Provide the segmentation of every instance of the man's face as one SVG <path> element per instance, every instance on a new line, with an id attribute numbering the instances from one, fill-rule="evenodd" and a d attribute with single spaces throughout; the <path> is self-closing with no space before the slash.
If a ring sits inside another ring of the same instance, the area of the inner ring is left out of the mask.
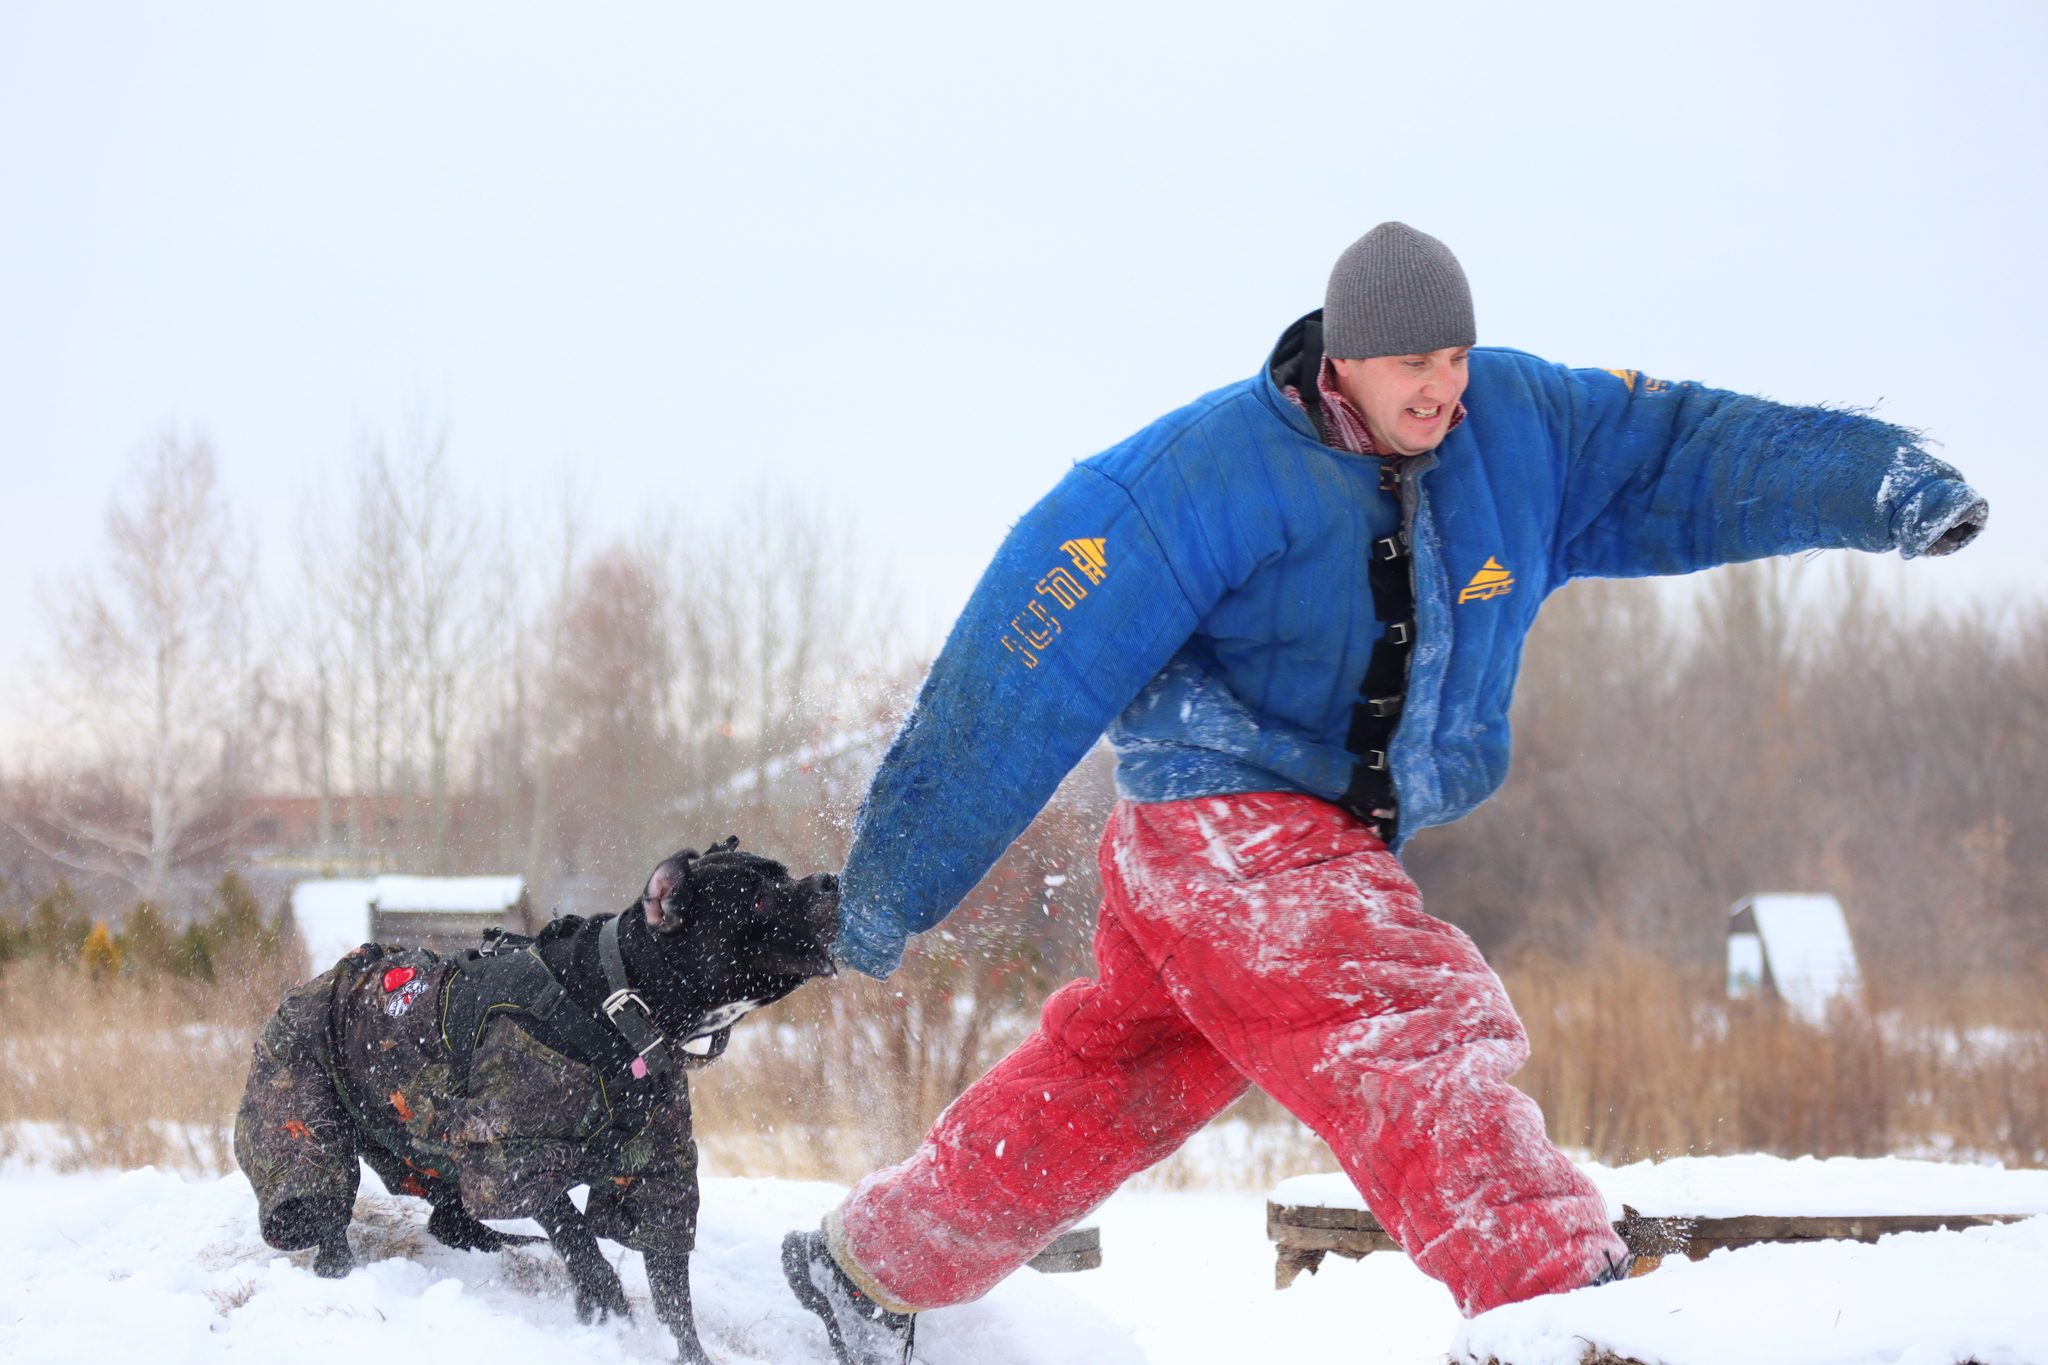
<path id="1" fill-rule="evenodd" d="M 1469 348 L 1459 346 L 1419 355 L 1356 359 L 1332 358 L 1339 388 L 1364 417 L 1376 445 L 1384 454 L 1415 455 L 1434 449 L 1444 437 L 1467 383 Z"/>

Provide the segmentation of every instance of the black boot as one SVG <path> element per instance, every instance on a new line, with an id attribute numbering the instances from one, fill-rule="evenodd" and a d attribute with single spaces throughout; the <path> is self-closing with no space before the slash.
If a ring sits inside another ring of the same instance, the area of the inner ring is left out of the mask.
<path id="1" fill-rule="evenodd" d="M 1626 1253 L 1618 1260 L 1608 1253 L 1604 1257 L 1605 1265 L 1589 1283 L 1587 1287 L 1596 1287 L 1630 1278 L 1637 1262 L 1637 1257 L 1632 1253 Z"/>
<path id="2" fill-rule="evenodd" d="M 783 1241 L 782 1254 L 784 1274 L 799 1302 L 822 1319 L 840 1365 L 909 1365 L 914 1339 L 915 1315 L 885 1310 L 853 1283 L 833 1259 L 822 1232 L 790 1232 Z"/>

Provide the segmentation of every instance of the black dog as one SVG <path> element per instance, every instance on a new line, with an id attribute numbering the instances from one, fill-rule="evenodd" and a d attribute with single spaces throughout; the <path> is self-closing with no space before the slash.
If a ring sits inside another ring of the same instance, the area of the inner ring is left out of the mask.
<path id="1" fill-rule="evenodd" d="M 736 1018 L 834 970 L 829 947 L 838 924 L 836 879 L 825 873 L 794 882 L 780 863 L 741 851 L 731 839 L 700 857 L 687 849 L 657 866 L 640 899 L 617 916 L 557 918 L 535 940 L 511 939 L 455 958 L 365 944 L 318 978 L 289 992 L 259 1039 L 236 1127 L 236 1157 L 257 1191 L 264 1239 L 281 1250 L 318 1247 L 317 1272 L 345 1276 L 354 1264 L 346 1239 L 362 1157 L 393 1190 L 429 1199 L 434 1208 L 427 1230 L 449 1246 L 490 1251 L 521 1240 L 486 1227 L 478 1218 L 536 1217 L 569 1268 L 581 1319 L 628 1311 L 623 1289 L 595 1239 L 606 1235 L 646 1254 L 656 1310 L 689 1362 L 706 1360 L 694 1328 L 688 1277 L 699 1201 L 685 1067 L 717 1057 Z M 567 1192 L 578 1183 L 590 1188 L 581 1214 Z"/>

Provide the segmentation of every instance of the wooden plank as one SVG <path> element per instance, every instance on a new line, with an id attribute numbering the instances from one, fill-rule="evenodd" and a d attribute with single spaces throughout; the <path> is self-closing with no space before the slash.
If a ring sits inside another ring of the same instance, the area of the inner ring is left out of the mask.
<path id="1" fill-rule="evenodd" d="M 1071 1273 L 1098 1268 L 1103 1263 L 1099 1227 L 1090 1226 L 1071 1230 L 1057 1238 L 1027 1264 L 1044 1273 Z"/>
<path id="2" fill-rule="evenodd" d="M 1350 1228 L 1379 1231 L 1381 1226 L 1373 1214 L 1365 1210 L 1315 1206 L 1282 1206 L 1269 1202 L 1267 1206 L 1268 1224 L 1277 1223 L 1289 1226 L 1324 1228 Z"/>
<path id="3" fill-rule="evenodd" d="M 2016 1221 L 2031 1215 L 2011 1214 L 1948 1214 L 1940 1215 L 1875 1215 L 1803 1217 L 1766 1215 L 1692 1219 L 1692 1238 L 1729 1242 L 1824 1240 L 1875 1241 L 1879 1236 L 1902 1232 L 1920 1232 L 1990 1225 Z"/>
<path id="4" fill-rule="evenodd" d="M 1715 1218 L 1644 1217 L 1631 1210 L 1613 1226 L 1634 1253 L 1645 1262 L 1669 1254 L 1684 1254 L 1696 1261 L 1718 1249 L 1773 1243 L 1833 1240 L 1873 1242 L 1884 1235 L 1993 1225 L 2018 1221 L 2031 1214 L 1863 1215 L 1812 1216 L 1748 1215 Z M 1276 1283 L 1285 1288 L 1304 1268 L 1313 1272 L 1325 1252 L 1353 1257 L 1401 1249 L 1368 1210 L 1267 1203 L 1267 1232 L 1277 1251 Z"/>
<path id="5" fill-rule="evenodd" d="M 1268 1223 L 1268 1237 L 1279 1246 L 1302 1251 L 1336 1252 L 1353 1256 L 1362 1256 L 1377 1251 L 1400 1251 L 1399 1245 L 1389 1234 L 1379 1229 L 1321 1229 Z"/>
<path id="6" fill-rule="evenodd" d="M 1283 1290 L 1289 1287 L 1303 1270 L 1313 1273 L 1317 1271 L 1326 1253 L 1320 1250 L 1305 1250 L 1283 1246 L 1279 1247 L 1276 1267 L 1275 1288 Z"/>

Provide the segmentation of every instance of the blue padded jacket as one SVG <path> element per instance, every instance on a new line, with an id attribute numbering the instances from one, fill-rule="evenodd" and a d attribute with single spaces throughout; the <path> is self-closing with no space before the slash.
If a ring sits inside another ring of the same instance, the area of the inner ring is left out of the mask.
<path id="1" fill-rule="evenodd" d="M 1345 792 L 1358 757 L 1344 747 L 1366 662 L 1381 631 L 1366 580 L 1371 541 L 1404 526 L 1412 546 L 1417 625 L 1404 707 L 1388 755 L 1400 810 L 1400 836 L 1464 816 L 1501 784 L 1510 762 L 1508 712 L 1524 639 L 1546 595 L 1572 578 L 1683 574 L 1719 564 L 1830 546 L 1918 555 L 1980 498 L 1950 466 L 1924 452 L 1913 433 L 1847 410 L 1790 406 L 1623 370 L 1569 369 L 1511 349 L 1478 348 L 1470 356 L 1465 420 L 1434 453 L 1401 461 L 1399 494 L 1380 491 L 1378 462 L 1323 445 L 1305 413 L 1278 391 L 1270 370 L 1206 395 L 1075 468 L 1012 529 L 958 620 L 869 788 L 842 879 L 841 960 L 876 977 L 895 970 L 907 938 L 942 921 L 1029 823 L 1063 778 L 1106 731 L 1117 753 L 1119 793 L 1141 803 L 1245 791 L 1296 791 L 1334 800 Z"/>

